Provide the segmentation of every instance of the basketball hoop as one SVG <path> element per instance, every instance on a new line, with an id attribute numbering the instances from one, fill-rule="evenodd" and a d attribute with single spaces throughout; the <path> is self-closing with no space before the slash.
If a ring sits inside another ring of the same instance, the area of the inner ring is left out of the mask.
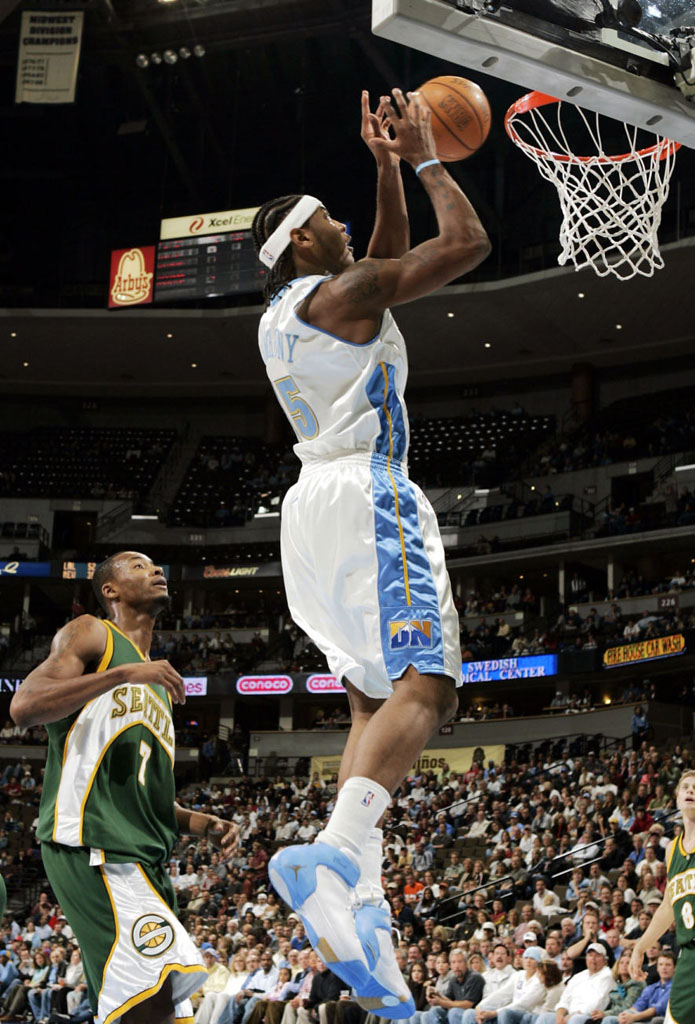
<path id="1" fill-rule="evenodd" d="M 590 265 L 600 277 L 612 274 L 624 281 L 638 274 L 648 277 L 665 265 L 659 250 L 657 235 L 679 144 L 658 136 L 652 145 L 638 149 L 638 137 L 643 130 L 627 124 L 620 125 L 627 143 L 627 150 L 616 156 L 605 153 L 600 113 L 590 114 L 575 105 L 538 92 L 531 92 L 514 103 L 505 115 L 505 128 L 512 141 L 536 164 L 542 176 L 557 187 L 563 216 L 560 237 L 562 250 L 558 258 L 558 264 L 573 263 L 578 270 Z M 593 155 L 578 156 L 567 136 L 578 129 L 596 151 Z M 555 119 L 540 110 L 551 105 L 555 108 Z M 614 129 L 618 122 L 609 122 Z"/>

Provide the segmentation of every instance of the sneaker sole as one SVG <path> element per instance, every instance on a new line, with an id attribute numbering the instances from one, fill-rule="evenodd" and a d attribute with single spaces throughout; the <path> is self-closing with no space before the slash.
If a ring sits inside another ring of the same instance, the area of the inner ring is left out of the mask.
<path id="1" fill-rule="evenodd" d="M 319 870 L 330 871 L 340 879 L 346 887 L 345 900 L 347 906 L 349 890 L 355 886 L 359 877 L 359 867 L 339 850 L 321 842 L 305 846 L 285 848 L 274 855 L 268 866 L 269 877 L 278 894 L 300 917 L 312 947 L 332 971 L 351 987 L 362 990 L 370 983 L 370 970 L 375 964 L 369 962 L 357 938 L 352 951 L 344 946 L 346 935 L 339 933 L 316 894 Z"/>
<path id="2" fill-rule="evenodd" d="M 355 999 L 362 1008 L 380 1017 L 391 1019 L 404 1019 L 413 1016 L 415 1009 L 413 997 L 403 982 L 407 995 L 400 994 L 384 985 L 372 976 L 365 986 L 355 986 Z M 357 933 L 364 950 L 377 951 L 377 966 L 380 953 L 377 931 L 387 932 L 389 944 L 391 940 L 391 920 L 389 912 L 380 908 L 366 905 L 355 912 L 355 924 Z"/>

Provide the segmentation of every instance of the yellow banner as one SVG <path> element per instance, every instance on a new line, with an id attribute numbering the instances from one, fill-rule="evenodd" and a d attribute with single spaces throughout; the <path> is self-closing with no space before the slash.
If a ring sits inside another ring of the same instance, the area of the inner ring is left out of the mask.
<path id="1" fill-rule="evenodd" d="M 492 760 L 497 766 L 505 760 L 505 745 L 482 746 L 425 750 L 418 759 L 412 770 L 413 774 L 423 772 L 441 775 L 447 766 L 449 771 L 457 774 L 469 771 L 474 760 L 481 761 L 486 766 Z M 320 777 L 326 779 L 339 772 L 341 755 L 317 756 L 311 758 L 311 773 L 318 772 Z"/>
<path id="2" fill-rule="evenodd" d="M 685 649 L 685 637 L 681 634 L 676 634 L 607 649 L 603 656 L 603 666 L 609 668 L 681 654 Z"/>
<path id="3" fill-rule="evenodd" d="M 185 217 L 169 218 L 161 221 L 160 232 L 160 240 L 182 238 L 196 236 L 207 236 L 250 229 L 258 207 L 201 214 L 193 214 Z"/>

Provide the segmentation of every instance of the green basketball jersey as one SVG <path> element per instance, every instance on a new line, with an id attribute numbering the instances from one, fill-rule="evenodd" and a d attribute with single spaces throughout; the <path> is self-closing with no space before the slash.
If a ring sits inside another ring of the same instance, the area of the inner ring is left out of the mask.
<path id="1" fill-rule="evenodd" d="M 695 939 L 695 852 L 688 854 L 683 845 L 682 834 L 674 843 L 667 867 L 668 890 L 675 916 L 677 942 L 681 948 L 692 944 Z"/>
<path id="2" fill-rule="evenodd" d="M 170 697 L 165 689 L 157 685 L 124 683 L 89 701 L 79 711 L 47 726 L 49 742 L 37 833 L 38 839 L 70 846 L 92 848 L 92 862 L 160 864 L 169 857 L 178 832 L 175 816 L 174 750 L 175 746 Z M 104 621 L 108 642 L 97 671 L 146 660 L 137 647 L 112 622 Z"/>

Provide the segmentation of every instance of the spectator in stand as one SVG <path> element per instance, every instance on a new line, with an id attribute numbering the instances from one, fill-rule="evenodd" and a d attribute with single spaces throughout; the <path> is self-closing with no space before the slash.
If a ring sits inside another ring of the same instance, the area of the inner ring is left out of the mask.
<path id="1" fill-rule="evenodd" d="M 612 967 L 612 953 L 600 929 L 600 916 L 595 904 L 587 905 L 581 923 L 582 936 L 568 947 L 568 952 L 575 964 L 575 974 L 585 967 L 585 954 L 592 944 L 599 944 L 603 949 L 607 963 Z"/>
<path id="2" fill-rule="evenodd" d="M 284 1005 L 295 992 L 296 988 L 292 981 L 292 973 L 290 967 L 279 967 L 277 984 L 271 988 L 264 999 L 259 999 L 248 1018 L 249 1024 L 260 1024 L 265 1019 L 268 1008 L 272 1003 L 280 1003 Z"/>
<path id="3" fill-rule="evenodd" d="M 649 723 L 646 711 L 641 705 L 635 707 L 631 724 L 632 738 L 632 744 L 633 750 L 638 750 L 644 740 L 648 737 L 649 729 Z"/>
<path id="4" fill-rule="evenodd" d="M 34 1017 L 35 1021 L 46 1021 L 50 1016 L 66 972 L 67 966 L 62 948 L 56 947 L 49 954 L 49 969 L 42 984 L 30 989 L 28 993 L 28 1002 Z"/>
<path id="5" fill-rule="evenodd" d="M 452 886 L 455 886 L 459 880 L 463 871 L 463 866 L 460 860 L 460 856 L 458 850 L 452 850 L 449 855 L 449 863 L 444 872 L 444 878 L 448 880 Z"/>
<path id="6" fill-rule="evenodd" d="M 421 962 L 417 961 L 412 964 L 409 976 L 407 980 L 408 987 L 412 995 L 416 1011 L 416 1015 L 409 1019 L 413 1024 L 420 1021 L 422 1015 L 428 1008 L 427 992 L 429 983 L 426 966 Z"/>
<path id="7" fill-rule="evenodd" d="M 31 991 L 41 989 L 43 986 L 50 967 L 48 960 L 42 951 L 36 950 L 33 955 L 30 975 L 22 977 L 10 986 L 1 1004 L 5 1014 L 4 1019 L 10 1021 L 13 1017 L 22 1016 L 26 1010 L 28 1003 L 28 996 Z"/>
<path id="8" fill-rule="evenodd" d="M 302 971 L 293 981 L 293 985 L 297 985 L 295 994 L 285 1002 L 279 1001 L 268 1006 L 266 1013 L 266 1024 L 296 1024 L 299 1011 L 304 1008 L 304 1001 L 308 1000 L 312 985 L 318 969 L 318 958 L 313 950 L 305 950 L 306 962 L 302 961 Z"/>
<path id="9" fill-rule="evenodd" d="M 570 580 L 570 592 L 572 603 L 581 603 L 585 601 L 587 597 L 587 585 L 586 581 L 579 573 L 574 571 Z"/>
<path id="10" fill-rule="evenodd" d="M 465 1011 L 461 1019 L 461 1024 L 483 1024 L 487 1021 L 502 1021 L 501 1012 L 503 1008 L 519 1012 L 519 1021 L 525 1012 L 532 1012 L 533 1008 L 543 1000 L 543 986 L 537 976 L 538 968 L 543 956 L 542 950 L 537 945 L 525 950 L 522 956 L 522 970 L 515 972 L 507 960 L 509 970 L 502 981 L 489 992 L 487 982 L 484 995 L 476 1009 Z M 507 1019 L 516 1023 L 514 1014 Z"/>
<path id="11" fill-rule="evenodd" d="M 571 976 L 554 1012 L 544 1012 L 537 1017 L 534 1024 L 585 1024 L 594 1012 L 604 1010 L 608 1002 L 609 993 L 613 986 L 613 978 L 610 969 L 607 965 L 606 950 L 600 943 L 595 942 L 590 944 L 586 951 L 587 969 Z"/>
<path id="12" fill-rule="evenodd" d="M 630 1024 L 642 1020 L 648 1021 L 656 1017 L 662 1017 L 666 1015 L 675 968 L 675 958 L 671 952 L 665 952 L 659 955 L 657 963 L 658 980 L 645 988 L 631 1006 L 622 1011 L 619 1015 L 603 1016 L 603 1024 Z"/>
<path id="13" fill-rule="evenodd" d="M 533 897 L 533 908 L 535 916 L 539 918 L 556 916 L 560 913 L 566 912 L 561 906 L 559 896 L 551 890 L 548 889 L 545 877 L 536 878 L 535 886 L 536 890 Z"/>
<path id="14" fill-rule="evenodd" d="M 483 972 L 484 985 L 483 996 L 478 1007 L 492 999 L 503 989 L 507 987 L 507 983 L 514 977 L 515 973 L 507 947 L 503 943 L 499 942 L 493 946 L 489 959 L 489 968 Z M 471 1024 L 472 1018 L 466 1016 L 477 1011 L 465 1011 L 462 1019 L 464 1024 Z M 490 1005 L 499 1005 L 497 1002 Z"/>
<path id="15" fill-rule="evenodd" d="M 405 884 L 403 887 L 403 896 L 406 902 L 414 907 L 424 889 L 424 885 L 416 875 L 414 871 L 410 870 L 405 874 Z"/>
<path id="16" fill-rule="evenodd" d="M 243 978 L 238 982 L 238 968 L 241 961 L 236 956 L 233 962 L 236 966 L 234 973 L 230 975 L 222 992 L 214 993 L 216 999 L 208 999 L 207 993 L 203 1002 L 207 1004 L 208 1010 L 202 1004 L 199 1011 L 204 1020 L 208 1014 L 215 1024 L 224 1016 L 229 1020 L 233 1020 L 237 1008 L 241 1006 L 243 1001 L 251 997 L 248 993 L 253 994 L 251 987 L 260 968 L 260 959 L 257 953 L 249 952 L 246 958 Z"/>
<path id="17" fill-rule="evenodd" d="M 317 971 L 313 978 L 308 997 L 304 1002 L 304 1006 L 299 1008 L 297 1014 L 297 1024 L 320 1024 L 320 1007 L 327 1002 L 337 1002 L 344 987 L 343 981 L 329 969 L 325 963 L 317 956 L 316 961 Z"/>
<path id="18" fill-rule="evenodd" d="M 450 954 L 449 961 L 452 977 L 447 982 L 442 995 L 435 992 L 429 999 L 430 1008 L 423 1019 L 429 1024 L 460 1024 L 462 1011 L 476 1007 L 483 995 L 485 983 L 481 975 L 469 969 L 467 956 L 461 949 L 454 949 Z"/>
<path id="19" fill-rule="evenodd" d="M 229 970 L 224 964 L 220 963 L 218 954 L 212 943 L 204 942 L 200 948 L 208 975 L 201 988 L 190 997 L 194 1008 L 198 1008 L 209 993 L 219 994 L 223 991 L 229 978 Z"/>
<path id="20" fill-rule="evenodd" d="M 644 988 L 644 981 L 635 980 L 631 978 L 629 970 L 630 951 L 625 950 L 615 962 L 612 972 L 614 982 L 605 1011 L 597 1010 L 591 1015 L 591 1020 L 600 1021 L 611 1018 L 617 1018 L 632 1007 Z"/>

